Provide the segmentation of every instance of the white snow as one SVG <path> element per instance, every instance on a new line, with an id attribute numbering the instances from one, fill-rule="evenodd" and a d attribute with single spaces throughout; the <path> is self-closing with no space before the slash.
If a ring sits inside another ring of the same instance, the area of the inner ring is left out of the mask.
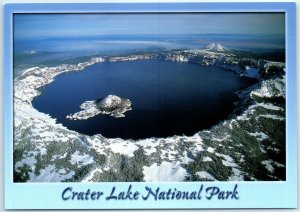
<path id="1" fill-rule="evenodd" d="M 266 160 L 262 161 L 262 164 L 266 166 L 264 167 L 271 173 L 275 172 L 274 171 L 274 166 L 280 167 L 281 168 L 285 167 L 284 165 L 272 160 L 273 159 L 268 159 L 270 160 Z"/>
<path id="2" fill-rule="evenodd" d="M 97 107 L 94 101 L 86 101 L 80 105 L 80 107 L 82 110 L 73 114 L 67 115 L 66 118 L 72 120 L 82 120 L 90 118 L 95 116 L 101 113 L 101 112 Z"/>
<path id="3" fill-rule="evenodd" d="M 88 173 L 88 175 L 81 181 L 84 183 L 92 182 L 92 180 L 95 174 L 98 173 L 102 173 L 103 172 L 102 169 L 98 168 L 94 169 Z"/>
<path id="4" fill-rule="evenodd" d="M 283 111 L 284 109 L 281 107 L 268 103 L 258 103 L 257 105 L 266 109 L 279 111 Z"/>
<path id="5" fill-rule="evenodd" d="M 34 67 L 27 69 L 23 71 L 22 75 L 23 75 L 31 71 L 38 69 L 40 67 Z"/>
<path id="6" fill-rule="evenodd" d="M 66 174 L 66 170 L 65 169 L 61 169 L 57 171 L 59 172 L 57 173 L 62 174 Z"/>
<path id="7" fill-rule="evenodd" d="M 211 147 L 208 147 L 207 150 L 208 152 L 213 153 L 215 149 Z"/>
<path id="8" fill-rule="evenodd" d="M 257 137 L 258 140 L 261 141 L 265 140 L 269 138 L 265 133 L 261 132 L 256 132 L 254 133 L 249 133 L 249 135 L 256 137 Z"/>
<path id="9" fill-rule="evenodd" d="M 52 158 L 52 160 L 62 159 L 66 157 L 67 155 L 67 153 L 64 153 L 64 155 L 54 155 Z"/>
<path id="10" fill-rule="evenodd" d="M 159 143 L 156 139 L 156 141 L 153 139 L 144 139 L 137 142 L 136 141 L 136 145 L 142 146 L 145 152 L 145 155 L 150 156 L 151 154 L 156 152 L 156 147 L 159 146 Z"/>
<path id="11" fill-rule="evenodd" d="M 225 47 L 218 43 L 213 43 L 209 44 L 202 49 L 213 51 L 222 52 L 228 49 L 225 48 Z"/>
<path id="12" fill-rule="evenodd" d="M 27 165 L 33 169 L 34 169 L 35 165 L 36 161 L 37 162 L 34 156 L 32 157 L 27 157 L 23 159 L 20 161 L 19 161 L 15 164 L 15 168 L 16 170 L 20 167 L 21 167 L 26 164 Z"/>
<path id="13" fill-rule="evenodd" d="M 79 151 L 76 151 L 75 153 L 71 155 L 71 163 L 72 165 L 77 164 L 78 164 L 79 167 L 89 164 L 93 163 L 94 162 L 94 158 L 91 156 L 84 154 L 82 155 L 81 156 Z"/>
<path id="14" fill-rule="evenodd" d="M 225 166 L 230 167 L 235 167 L 238 166 L 234 163 L 228 161 L 222 160 L 222 164 Z"/>
<path id="15" fill-rule="evenodd" d="M 273 119 L 282 121 L 286 119 L 283 117 L 282 117 L 275 115 L 267 114 L 265 115 L 259 115 L 259 117 L 261 117 Z"/>
<path id="16" fill-rule="evenodd" d="M 271 173 L 275 172 L 274 171 L 274 167 L 272 166 L 272 162 L 274 161 L 270 160 L 266 160 L 261 162 L 263 163 L 261 164 L 265 165 L 265 168 Z"/>
<path id="17" fill-rule="evenodd" d="M 139 149 L 139 147 L 135 145 L 136 144 L 129 142 L 125 142 L 126 141 L 122 142 L 118 143 L 120 142 L 118 142 L 110 144 L 109 146 L 112 152 L 117 153 L 128 156 L 128 157 L 132 157 L 134 156 L 134 152 L 138 149 Z"/>
<path id="18" fill-rule="evenodd" d="M 185 150 L 184 155 L 183 159 L 182 157 L 182 162 L 186 164 L 194 161 L 194 160 L 190 158 L 187 156 L 187 152 Z"/>
<path id="19" fill-rule="evenodd" d="M 225 134 L 225 136 L 224 134 L 222 138 L 212 137 L 212 140 L 221 142 L 226 140 L 231 137 L 227 134 Z"/>
<path id="20" fill-rule="evenodd" d="M 233 174 L 233 175 L 228 178 L 228 181 L 243 181 L 244 179 L 243 172 L 236 168 L 232 168 Z"/>
<path id="21" fill-rule="evenodd" d="M 157 165 L 157 163 L 152 164 L 150 167 L 145 166 L 143 167 L 144 181 L 149 182 L 179 182 L 184 180 L 187 175 L 187 171 L 183 168 L 182 168 L 178 162 L 174 162 L 170 163 L 171 162 L 162 161 L 161 165 Z"/>
<path id="22" fill-rule="evenodd" d="M 210 157 L 203 157 L 203 161 L 202 159 L 203 162 L 208 162 L 213 161 Z"/>
<path id="23" fill-rule="evenodd" d="M 252 90 L 250 96 L 255 95 L 263 98 L 264 97 L 270 98 L 275 97 L 281 97 L 285 98 L 285 79 L 283 78 L 274 78 L 276 79 L 271 79 L 263 81 L 262 80 L 261 87 L 253 91 Z"/>
<path id="24" fill-rule="evenodd" d="M 199 171 L 201 172 L 196 172 L 196 174 L 197 174 L 199 178 L 213 180 L 214 181 L 218 181 L 214 178 L 216 177 L 214 177 L 210 174 L 205 171 Z"/>
<path id="25" fill-rule="evenodd" d="M 40 175 L 36 176 L 31 172 L 29 173 L 30 177 L 29 181 L 27 182 L 60 182 L 66 179 L 68 179 L 72 177 L 75 173 L 74 171 L 70 171 L 68 174 L 64 174 L 67 172 L 65 170 L 61 169 L 57 171 L 56 169 L 55 171 L 55 166 L 53 165 L 49 165 L 44 169 L 40 170 Z"/>
<path id="26" fill-rule="evenodd" d="M 237 165 L 236 163 L 235 165 L 233 158 L 228 155 L 221 154 L 219 153 L 215 153 L 218 157 L 222 157 L 226 160 L 222 160 L 222 164 L 225 166 L 232 167 L 236 167 Z"/>

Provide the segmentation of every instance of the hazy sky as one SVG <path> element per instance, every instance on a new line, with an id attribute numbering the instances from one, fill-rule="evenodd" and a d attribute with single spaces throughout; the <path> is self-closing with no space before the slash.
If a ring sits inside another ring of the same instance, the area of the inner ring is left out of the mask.
<path id="1" fill-rule="evenodd" d="M 18 14 L 14 15 L 14 34 L 15 38 L 53 37 L 68 36 L 108 35 L 113 34 L 191 34 L 214 33 L 254 34 L 283 34 L 285 30 L 285 20 L 284 13 L 199 13 L 197 14 L 107 14 Z"/>

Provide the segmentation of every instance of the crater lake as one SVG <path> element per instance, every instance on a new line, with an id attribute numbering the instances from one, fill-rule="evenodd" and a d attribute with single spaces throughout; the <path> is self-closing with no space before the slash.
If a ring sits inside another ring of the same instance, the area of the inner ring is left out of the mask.
<path id="1" fill-rule="evenodd" d="M 100 134 L 109 138 L 139 139 L 153 137 L 167 137 L 177 135 L 192 135 L 201 130 L 208 129 L 228 117 L 234 111 L 234 102 L 239 100 L 234 92 L 253 84 L 253 80 L 237 76 L 233 71 L 214 66 L 203 66 L 198 64 L 166 61 L 153 59 L 154 60 L 144 60 L 97 63 L 81 71 L 68 72 L 58 75 L 52 83 L 40 89 L 42 93 L 33 100 L 33 105 L 37 110 L 50 115 L 69 129 L 88 135 Z M 86 101 L 101 99 L 109 95 L 115 95 L 128 99 L 132 102 L 132 110 L 126 112 L 124 118 L 117 118 L 103 114 L 84 120 L 68 120 L 66 116 L 80 111 L 80 105 Z"/>

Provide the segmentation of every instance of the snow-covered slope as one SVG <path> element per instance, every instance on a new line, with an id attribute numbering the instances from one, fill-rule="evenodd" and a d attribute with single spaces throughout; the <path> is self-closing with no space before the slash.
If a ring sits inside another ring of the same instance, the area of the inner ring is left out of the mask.
<path id="1" fill-rule="evenodd" d="M 229 50 L 222 45 L 218 43 L 212 43 L 210 44 L 209 44 L 203 48 L 203 49 L 211 51 L 222 52 Z"/>

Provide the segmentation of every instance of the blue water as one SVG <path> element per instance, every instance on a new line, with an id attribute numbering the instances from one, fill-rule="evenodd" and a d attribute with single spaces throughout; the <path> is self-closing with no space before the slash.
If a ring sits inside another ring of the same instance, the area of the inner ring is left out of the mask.
<path id="1" fill-rule="evenodd" d="M 202 66 L 189 63 L 179 63 L 156 60 L 142 60 L 138 61 L 132 61 L 108 63 L 99 63 L 89 67 L 80 72 L 71 72 L 62 74 L 56 77 L 54 82 L 41 89 L 41 95 L 33 99 L 33 106 L 42 112 L 49 114 L 65 126 L 72 130 L 89 135 L 99 134 L 113 138 L 117 137 L 134 139 L 152 137 L 164 137 L 176 135 L 191 135 L 200 130 L 206 129 L 216 124 L 227 117 L 234 109 L 233 103 L 237 100 L 234 92 L 251 84 L 249 80 L 237 76 L 233 73 L 223 68 Z M 132 110 L 125 113 L 125 118 L 116 118 L 105 115 L 99 115 L 87 120 L 67 120 L 66 115 L 80 111 L 79 106 L 85 101 L 103 98 L 110 94 L 117 95 L 121 97 L 130 99 L 132 103 Z"/>
<path id="2" fill-rule="evenodd" d="M 56 66 L 62 64 L 74 64 L 81 62 L 78 58 L 86 62 L 91 56 L 115 56 L 154 52 L 160 52 L 164 50 L 179 49 L 200 49 L 213 42 L 219 43 L 230 49 L 257 52 L 264 52 L 283 51 L 285 47 L 285 35 L 264 35 L 246 34 L 242 35 L 232 34 L 201 34 L 159 35 L 161 34 L 151 35 L 134 34 L 132 35 L 115 35 L 81 36 L 57 37 L 41 38 L 39 37 L 23 39 L 14 38 L 14 77 L 18 77 L 25 69 L 37 66 Z"/>
<path id="3" fill-rule="evenodd" d="M 221 44 L 228 48 L 246 50 L 264 50 L 285 49 L 285 36 L 280 34 L 276 35 L 246 34 L 194 34 L 172 35 L 157 35 L 124 35 L 94 36 L 81 36 L 63 37 L 20 39 L 14 40 L 14 50 L 18 52 L 23 52 L 25 53 L 33 50 L 39 52 L 62 52 L 77 55 L 84 55 L 92 53 L 102 53 L 106 55 L 113 55 L 135 50 L 140 50 L 160 48 L 168 49 L 181 48 L 201 48 L 213 42 L 216 42 Z"/>
<path id="4" fill-rule="evenodd" d="M 230 49 L 259 52 L 262 51 L 276 51 L 285 49 L 285 39 L 284 35 L 262 35 L 244 34 L 240 35 L 234 34 L 194 34 L 172 35 L 158 35 L 129 35 L 85 36 L 57 37 L 46 38 L 14 39 L 14 68 L 16 76 L 22 70 L 35 66 L 55 66 L 64 63 L 77 63 L 74 58 L 91 56 L 95 55 L 100 56 L 115 56 L 138 53 L 142 51 L 145 52 L 161 52 L 162 50 L 179 49 L 199 49 L 213 42 L 219 43 Z"/>

